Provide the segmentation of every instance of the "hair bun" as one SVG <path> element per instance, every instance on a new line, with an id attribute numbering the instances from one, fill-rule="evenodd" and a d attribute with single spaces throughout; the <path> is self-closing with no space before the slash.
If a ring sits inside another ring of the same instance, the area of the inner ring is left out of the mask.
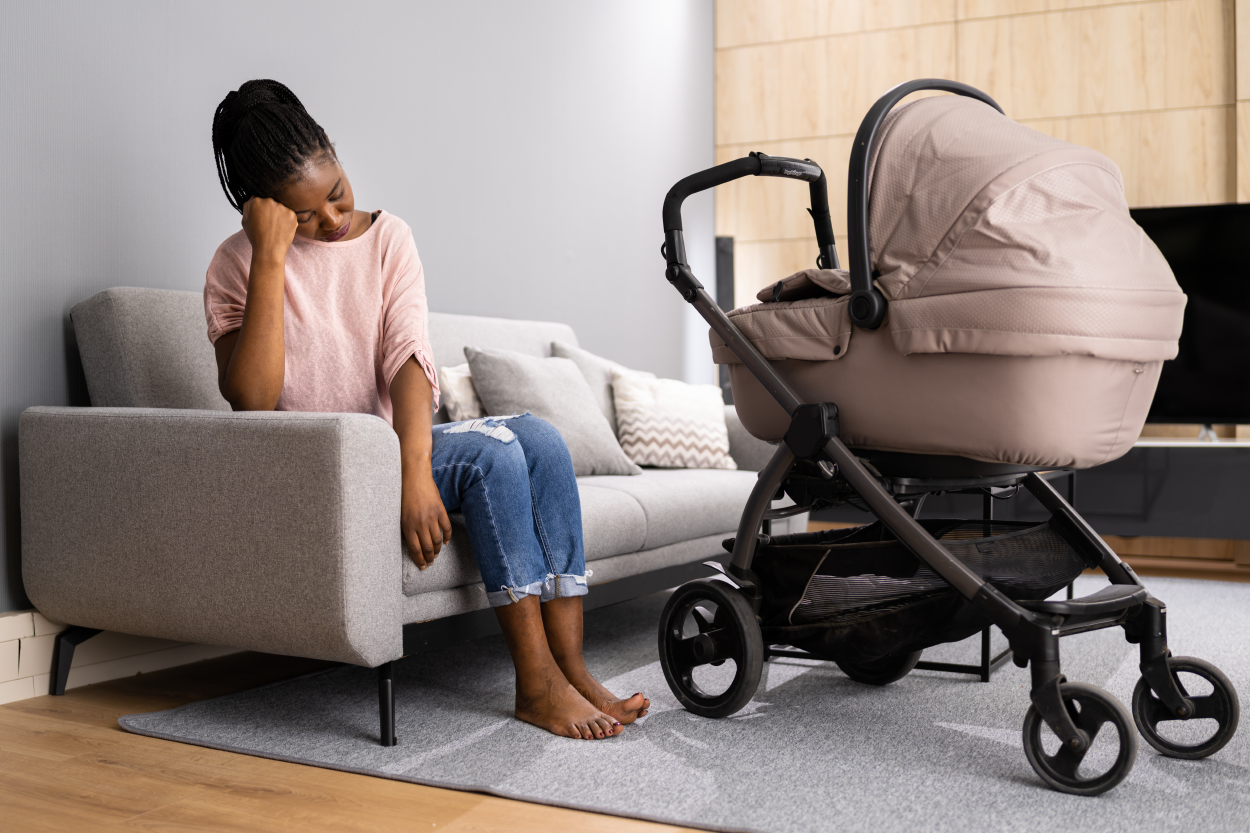
<path id="1" fill-rule="evenodd" d="M 235 94 L 237 105 L 245 112 L 259 106 L 272 105 L 282 105 L 295 107 L 301 110 L 305 109 L 296 95 L 285 85 L 277 81 L 269 79 L 255 79 L 243 83 Z"/>
<path id="2" fill-rule="evenodd" d="M 306 161 L 324 154 L 334 157 L 333 147 L 323 129 L 313 120 L 296 95 L 282 83 L 269 79 L 255 79 L 243 83 L 237 90 L 227 93 L 217 107 L 212 124 L 212 141 L 220 182 L 231 205 L 239 210 L 251 196 L 272 196 L 278 188 L 295 176 Z"/>

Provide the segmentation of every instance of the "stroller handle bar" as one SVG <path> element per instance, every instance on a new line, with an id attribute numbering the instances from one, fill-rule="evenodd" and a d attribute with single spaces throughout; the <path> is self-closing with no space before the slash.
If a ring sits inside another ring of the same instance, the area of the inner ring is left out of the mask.
<path id="1" fill-rule="evenodd" d="M 801 180 L 809 183 L 811 206 L 810 211 L 815 227 L 819 250 L 818 265 L 822 268 L 839 268 L 829 208 L 826 177 L 819 165 L 809 159 L 800 160 L 786 157 L 776 157 L 752 151 L 748 156 L 695 173 L 677 182 L 667 193 L 663 207 L 663 218 L 666 241 L 666 258 L 670 264 L 686 263 L 682 229 L 681 208 L 686 197 L 747 176 L 767 176 Z"/>
<path id="2" fill-rule="evenodd" d="M 868 183 L 872 149 L 879 130 L 889 112 L 907 95 L 922 90 L 944 91 L 975 99 L 987 104 L 1002 113 L 1002 108 L 988 95 L 966 84 L 939 79 L 918 79 L 895 86 L 876 102 L 863 120 L 855 138 L 849 166 L 848 199 L 848 234 L 850 281 L 852 289 L 849 312 L 852 323 L 864 329 L 877 330 L 880 326 L 886 313 L 886 299 L 873 283 L 876 276 L 871 266 L 868 220 Z"/>
<path id="3" fill-rule="evenodd" d="M 728 318 L 693 274 L 687 261 L 681 215 L 682 203 L 690 195 L 748 176 L 770 176 L 808 181 L 811 199 L 811 215 L 815 224 L 820 251 L 817 263 L 823 268 L 839 268 L 829 211 L 826 176 L 819 165 L 808 159 L 801 160 L 752 152 L 748 156 L 695 173 L 680 180 L 667 193 L 663 206 L 665 241 L 660 250 L 667 263 L 665 276 L 697 310 L 731 349 L 751 370 L 790 416 L 804 403 L 774 371 L 767 360 Z"/>

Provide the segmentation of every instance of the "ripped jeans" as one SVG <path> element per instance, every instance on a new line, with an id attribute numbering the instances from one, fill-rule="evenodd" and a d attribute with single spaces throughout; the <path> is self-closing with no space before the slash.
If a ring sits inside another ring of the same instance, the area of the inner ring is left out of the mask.
<path id="1" fill-rule="evenodd" d="M 498 417 L 438 425 L 433 427 L 432 474 L 447 512 L 461 509 L 491 607 L 517 602 L 524 595 L 538 595 L 543 603 L 555 598 L 587 594 L 587 585 L 580 502 L 571 459 L 565 441 L 549 423 L 529 414 Z"/>

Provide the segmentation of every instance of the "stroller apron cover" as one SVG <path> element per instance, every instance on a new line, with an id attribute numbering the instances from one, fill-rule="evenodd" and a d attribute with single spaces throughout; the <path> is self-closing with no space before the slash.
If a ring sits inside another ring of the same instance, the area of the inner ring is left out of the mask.
<path id="1" fill-rule="evenodd" d="M 1120 457 L 1133 445 L 1144 423 L 1163 361 L 1176 356 L 1185 298 L 1160 252 L 1129 216 L 1118 167 L 1103 155 L 1020 126 L 984 103 L 958 95 L 922 99 L 893 111 L 883 122 L 870 164 L 869 224 L 874 282 L 890 304 L 883 326 L 876 331 L 853 329 L 848 310 L 850 280 L 846 271 L 807 269 L 760 291 L 761 303 L 731 311 L 728 316 L 806 401 L 837 401 L 843 441 L 850 447 L 914 453 L 958 455 L 988 462 L 1033 466 L 1088 467 Z M 728 365 L 739 415 L 751 434 L 771 442 L 782 439 L 790 419 L 713 330 L 713 360 Z"/>

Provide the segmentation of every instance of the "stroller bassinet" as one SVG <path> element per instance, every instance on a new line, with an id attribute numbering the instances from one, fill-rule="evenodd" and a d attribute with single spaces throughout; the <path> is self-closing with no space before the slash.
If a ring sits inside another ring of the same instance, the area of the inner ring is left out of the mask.
<path id="1" fill-rule="evenodd" d="M 1018 125 L 979 101 L 955 95 L 919 100 L 892 112 L 881 126 L 869 170 L 869 234 L 876 286 L 889 302 L 880 330 L 857 330 L 850 325 L 850 275 L 840 271 L 810 269 L 760 291 L 761 304 L 734 310 L 728 316 L 805 401 L 837 401 L 843 442 L 857 448 L 948 455 L 1027 466 L 1088 467 L 1121 457 L 1132 445 L 1144 424 L 1163 361 L 1176 355 L 1185 299 L 1162 255 L 1129 216 L 1119 171 L 1105 156 Z M 759 438 L 779 442 L 789 424 L 789 417 L 713 331 L 714 361 L 729 365 L 736 405 L 745 427 Z"/>
<path id="2" fill-rule="evenodd" d="M 1118 171 L 1104 156 L 1013 124 L 987 95 L 959 83 L 924 79 L 895 87 L 871 108 L 854 141 L 848 188 L 850 272 L 839 269 L 823 172 L 815 162 L 754 154 L 687 177 L 671 188 L 664 205 L 666 277 L 711 325 L 714 359 L 729 366 L 737 411 L 749 432 L 779 445 L 747 502 L 727 564 L 709 562 L 721 575 L 681 586 L 667 602 L 658 630 L 661 664 L 672 691 L 689 711 L 713 718 L 732 714 L 751 701 L 767 657 L 792 654 L 787 645 L 835 662 L 855 680 L 882 685 L 906 676 L 928 646 L 965 638 L 992 623 L 1006 634 L 1016 665 L 1031 668 L 1032 688 L 1023 734 L 1026 757 L 1047 785 L 1083 796 L 1103 793 L 1126 777 L 1136 758 L 1136 731 L 1165 756 L 1200 759 L 1222 748 L 1238 728 L 1238 701 L 1230 681 L 1210 663 L 1171 655 L 1166 642 L 1165 607 L 1047 481 L 1044 470 L 1093 466 L 1124 454 L 1139 434 L 1164 360 L 1175 356 L 1185 301 L 1164 259 L 1128 216 Z M 680 209 L 688 195 L 749 175 L 787 177 L 808 182 L 819 251 L 817 265 L 764 289 L 757 305 L 723 314 L 686 264 Z M 1132 695 L 1132 718 L 1115 698 L 1096 687 L 1066 681 L 1058 659 L 1061 636 L 1115 626 L 1141 648 L 1142 677 Z M 951 491 L 1006 498 L 1023 486 L 1052 516 L 1042 524 L 930 519 L 915 518 L 926 495 Z M 770 538 L 768 520 L 840 502 L 867 508 L 880 520 L 856 529 Z M 1048 597 L 1086 568 L 1100 568 L 1112 584 L 1085 598 L 1051 602 Z M 1169 727 L 1198 717 L 1217 726 L 1199 742 L 1172 737 Z M 1107 725 L 1120 747 L 1109 767 L 1086 752 Z M 926 88 L 956 93 L 894 109 L 904 96 Z M 728 684 L 712 689 L 701 673 L 733 662 Z M 1201 677 L 1212 693 L 1192 696 L 1180 675 Z M 783 491 L 796 505 L 772 510 Z M 1058 738 L 1057 748 L 1043 742 L 1043 728 Z"/>

